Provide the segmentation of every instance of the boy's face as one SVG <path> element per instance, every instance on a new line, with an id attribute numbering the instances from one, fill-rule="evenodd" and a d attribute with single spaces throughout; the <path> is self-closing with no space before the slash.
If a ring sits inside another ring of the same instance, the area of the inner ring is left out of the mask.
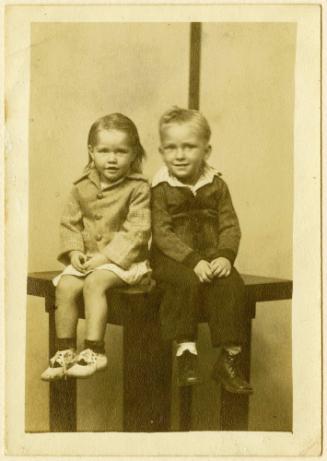
<path id="1" fill-rule="evenodd" d="M 211 147 L 205 139 L 200 134 L 198 128 L 191 123 L 172 123 L 162 128 L 161 133 L 161 145 L 159 150 L 170 173 L 182 182 L 186 184 L 195 184 L 201 175 L 203 164 L 209 156 L 211 151 Z"/>

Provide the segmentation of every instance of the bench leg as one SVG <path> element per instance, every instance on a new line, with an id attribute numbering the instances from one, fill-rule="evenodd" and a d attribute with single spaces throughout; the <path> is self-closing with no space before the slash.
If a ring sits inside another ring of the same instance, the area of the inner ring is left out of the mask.
<path id="1" fill-rule="evenodd" d="M 220 430 L 240 431 L 244 431 L 248 430 L 249 402 L 249 395 L 240 395 L 229 393 L 222 388 L 221 393 L 220 428 Z M 250 313 L 246 327 L 246 342 L 243 348 L 242 370 L 247 380 L 250 380 L 251 350 L 252 318 L 255 318 L 255 302 L 251 300 L 247 301 L 248 307 L 248 312 Z"/>
<path id="2" fill-rule="evenodd" d="M 179 431 L 191 431 L 192 413 L 192 393 L 193 387 L 191 386 L 181 387 L 179 393 Z"/>
<path id="3" fill-rule="evenodd" d="M 50 383 L 49 389 L 49 408 L 50 432 L 76 432 L 76 380 L 69 380 L 71 379 Z M 46 299 L 46 309 L 49 314 L 49 357 L 51 358 L 55 352 L 55 339 L 56 335 L 55 330 L 55 321 L 54 300 L 52 299 Z"/>
<path id="4" fill-rule="evenodd" d="M 149 311 L 152 307 L 146 305 L 148 298 L 142 296 L 139 301 L 134 300 L 124 326 L 124 420 L 123 425 L 124 431 L 133 432 L 151 432 L 170 431 L 170 403 L 172 356 L 171 343 L 160 341 L 160 334 L 159 321 L 157 315 L 149 315 Z M 148 315 L 144 310 L 148 309 Z"/>

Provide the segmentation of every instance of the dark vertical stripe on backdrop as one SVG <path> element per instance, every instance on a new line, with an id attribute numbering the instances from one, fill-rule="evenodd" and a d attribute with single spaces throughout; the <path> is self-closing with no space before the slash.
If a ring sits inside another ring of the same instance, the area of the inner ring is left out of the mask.
<path id="1" fill-rule="evenodd" d="M 190 30 L 190 56 L 189 79 L 189 99 L 188 104 L 190 109 L 199 109 L 199 103 L 200 81 L 200 69 L 201 47 L 201 23 L 192 22 Z"/>

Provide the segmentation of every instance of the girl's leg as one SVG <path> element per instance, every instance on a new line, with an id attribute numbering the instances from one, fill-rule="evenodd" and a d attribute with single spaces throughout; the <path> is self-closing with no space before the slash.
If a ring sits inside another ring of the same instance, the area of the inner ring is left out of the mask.
<path id="1" fill-rule="evenodd" d="M 58 340 L 68 338 L 76 338 L 76 330 L 78 319 L 78 298 L 81 294 L 83 289 L 84 279 L 69 275 L 63 275 L 56 289 L 56 309 L 55 313 L 56 333 Z"/>
<path id="2" fill-rule="evenodd" d="M 57 351 L 50 361 L 48 368 L 42 373 L 41 378 L 46 381 L 52 381 L 62 379 L 65 375 L 69 367 L 73 365 L 76 355 L 75 351 L 76 343 L 76 330 L 78 318 L 78 307 L 77 303 L 79 295 L 81 295 L 84 280 L 73 276 L 65 275 L 60 280 L 56 290 L 56 309 L 55 313 L 56 333 L 56 345 Z"/>
<path id="3" fill-rule="evenodd" d="M 110 288 L 124 285 L 126 283 L 113 273 L 105 270 L 96 270 L 86 277 L 83 290 L 85 309 L 86 328 L 85 341 L 85 348 L 78 356 L 74 365 L 66 372 L 67 376 L 78 378 L 86 378 L 92 375 L 97 371 L 105 369 L 107 365 L 107 359 L 104 353 L 104 344 L 103 340 L 107 322 L 107 302 L 106 291 Z"/>
<path id="4" fill-rule="evenodd" d="M 112 272 L 105 270 L 97 270 L 88 275 L 84 284 L 83 290 L 85 309 L 86 328 L 85 339 L 89 341 L 102 341 L 105 333 L 107 321 L 107 300 L 106 291 L 111 288 L 125 285 L 125 282 L 120 279 L 117 275 Z"/>

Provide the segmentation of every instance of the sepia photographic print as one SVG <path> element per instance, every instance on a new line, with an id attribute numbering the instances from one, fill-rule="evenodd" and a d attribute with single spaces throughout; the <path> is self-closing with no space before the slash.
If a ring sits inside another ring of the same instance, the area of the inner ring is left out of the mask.
<path id="1" fill-rule="evenodd" d="M 6 306 L 4 323 L 6 335 L 5 429 L 7 454 L 37 456 L 318 456 L 322 451 L 321 148 L 321 51 L 322 6 L 318 3 L 134 4 L 9 4 L 5 5 L 5 170 Z"/>

